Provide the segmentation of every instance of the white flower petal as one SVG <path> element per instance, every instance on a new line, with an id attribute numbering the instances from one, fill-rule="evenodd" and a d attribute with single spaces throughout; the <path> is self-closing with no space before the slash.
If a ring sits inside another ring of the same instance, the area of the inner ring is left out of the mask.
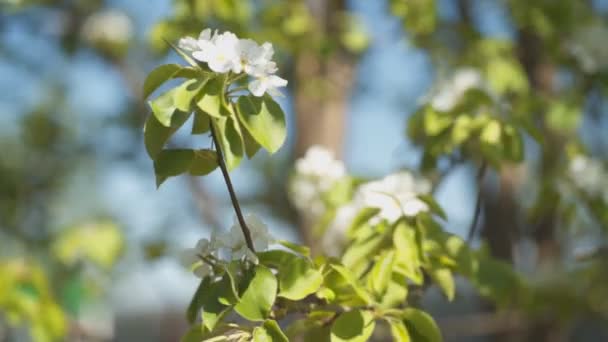
<path id="1" fill-rule="evenodd" d="M 259 97 L 263 96 L 267 89 L 267 85 L 265 83 L 258 79 L 255 80 L 249 83 L 248 88 L 251 93 L 255 96 Z"/>
<path id="2" fill-rule="evenodd" d="M 198 257 L 197 250 L 193 248 L 189 248 L 184 250 L 179 254 L 179 258 L 180 264 L 184 266 L 185 267 L 189 268 L 201 259 Z"/>

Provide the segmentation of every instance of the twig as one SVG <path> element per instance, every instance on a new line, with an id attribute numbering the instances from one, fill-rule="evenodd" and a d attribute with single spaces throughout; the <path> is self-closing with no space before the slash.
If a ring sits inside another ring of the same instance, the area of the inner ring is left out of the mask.
<path id="1" fill-rule="evenodd" d="M 251 251 L 255 253 L 255 251 L 250 231 L 246 224 L 237 198 L 231 181 L 225 161 L 223 152 L 215 131 L 215 124 L 212 122 L 210 126 L 211 134 L 214 144 L 216 148 L 218 163 L 223 175 L 238 221 L 240 225 L 245 238 L 246 243 L 248 247 Z"/>
<path id="2" fill-rule="evenodd" d="M 484 159 L 481 164 L 477 173 L 476 178 L 476 183 L 478 187 L 474 215 L 473 220 L 469 229 L 467 238 L 467 242 L 470 243 L 475 235 L 478 224 L 479 218 L 481 213 L 482 187 L 482 182 L 487 168 L 487 164 Z"/>

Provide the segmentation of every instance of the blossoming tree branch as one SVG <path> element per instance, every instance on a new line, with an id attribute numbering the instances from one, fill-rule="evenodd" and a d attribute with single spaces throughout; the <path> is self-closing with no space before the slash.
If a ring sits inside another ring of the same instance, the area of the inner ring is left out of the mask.
<path id="1" fill-rule="evenodd" d="M 149 101 L 152 112 L 145 125 L 144 133 L 146 150 L 153 161 L 158 187 L 169 177 L 185 174 L 204 176 L 219 168 L 224 178 L 234 209 L 235 219 L 229 230 L 214 232 L 183 253 L 181 260 L 201 281 L 187 310 L 187 317 L 192 326 L 183 341 L 283 341 L 296 340 L 365 341 L 388 330 L 395 341 L 441 341 L 441 334 L 433 318 L 419 307 L 420 292 L 432 284 L 437 285 L 449 301 L 455 297 L 454 273 L 466 277 L 488 297 L 501 301 L 505 298 L 504 288 L 516 288 L 521 281 L 508 267 L 488 256 L 486 251 L 470 249 L 462 239 L 444 231 L 440 222 L 448 218 L 430 195 L 431 183 L 408 171 L 400 171 L 379 180 L 365 180 L 349 175 L 343 163 L 322 147 L 314 146 L 296 164 L 288 190 L 294 206 L 314 223 L 327 255 L 311 255 L 309 248 L 292 242 L 276 240 L 269 233 L 268 226 L 254 214 L 242 212 L 229 174 L 245 157 L 252 158 L 262 147 L 273 155 L 283 144 L 286 137 L 285 117 L 281 108 L 271 97 L 280 95 L 278 88 L 287 86 L 287 81 L 279 77 L 272 44 L 239 38 L 231 32 L 220 33 L 205 29 L 198 38 L 184 37 L 172 48 L 185 60 L 185 65 L 169 64 L 160 66 L 150 73 L 144 84 L 144 94 L 147 98 L 168 80 L 182 79 L 182 83 Z M 192 135 L 210 134 L 213 144 L 211 149 L 168 148 L 168 140 L 192 117 L 192 125 L 189 129 Z M 487 281 L 484 276 L 490 270 L 503 272 L 500 282 Z M 445 107 L 459 100 L 444 97 L 434 100 Z"/>

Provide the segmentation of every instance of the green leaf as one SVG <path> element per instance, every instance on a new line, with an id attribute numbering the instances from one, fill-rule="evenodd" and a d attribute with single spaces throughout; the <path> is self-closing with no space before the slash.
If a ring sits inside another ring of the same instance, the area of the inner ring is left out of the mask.
<path id="1" fill-rule="evenodd" d="M 201 96 L 197 103 L 198 108 L 210 116 L 217 118 L 221 118 L 225 116 L 224 101 L 223 97 L 224 95 L 223 91 L 224 89 L 223 78 L 216 77 L 207 81 L 201 92 Z"/>
<path id="2" fill-rule="evenodd" d="M 382 246 L 385 241 L 383 234 L 379 234 L 374 232 L 374 233 L 354 241 L 345 251 L 342 258 L 342 263 L 347 267 L 353 269 L 361 263 L 368 264 Z"/>
<path id="3" fill-rule="evenodd" d="M 331 342 L 338 342 L 345 341 L 354 342 L 363 342 L 367 341 L 374 331 L 375 323 L 373 316 L 369 311 L 353 310 L 341 314 L 334 322 L 331 329 Z"/>
<path id="4" fill-rule="evenodd" d="M 197 107 L 198 108 L 195 108 L 193 125 L 192 127 L 191 134 L 202 134 L 207 132 L 210 131 L 210 126 L 211 122 L 209 116 L 203 112 Z"/>
<path id="5" fill-rule="evenodd" d="M 167 178 L 187 172 L 192 164 L 194 156 L 194 151 L 189 149 L 171 149 L 167 150 L 162 150 L 154 162 L 154 167 L 156 178 L 157 187 L 159 187 Z"/>
<path id="6" fill-rule="evenodd" d="M 372 291 L 378 296 L 380 297 L 385 294 L 392 277 L 392 272 L 395 254 L 394 250 L 389 250 L 381 255 L 376 262 L 372 270 L 369 278 Z"/>
<path id="7" fill-rule="evenodd" d="M 190 327 L 190 328 L 186 333 L 180 340 L 182 342 L 199 342 L 204 340 L 206 333 L 205 335 L 205 329 L 201 324 L 197 324 Z"/>
<path id="8" fill-rule="evenodd" d="M 336 264 L 330 264 L 330 267 L 340 275 L 349 287 L 353 290 L 356 295 L 363 303 L 368 304 L 372 303 L 372 299 L 370 295 L 366 290 L 361 287 L 357 280 L 349 270 L 343 266 Z"/>
<path id="9" fill-rule="evenodd" d="M 394 271 L 391 276 L 391 280 L 388 284 L 387 290 L 381 300 L 381 306 L 385 308 L 393 308 L 398 306 L 404 303 L 407 297 L 408 293 L 408 285 L 405 276 Z"/>
<path id="10" fill-rule="evenodd" d="M 286 335 L 282 331 L 279 326 L 277 322 L 273 320 L 266 320 L 262 326 L 256 327 L 253 331 L 253 341 L 260 342 L 287 342 L 289 341 Z"/>
<path id="11" fill-rule="evenodd" d="M 459 145 L 463 143 L 468 140 L 470 136 L 474 129 L 473 120 L 470 116 L 465 114 L 466 115 L 459 115 L 455 120 L 451 132 L 451 137 L 453 145 Z"/>
<path id="12" fill-rule="evenodd" d="M 185 173 L 189 173 L 196 176 L 206 175 L 213 171 L 218 165 L 217 156 L 215 151 L 205 149 L 201 150 L 179 149 L 168 149 L 160 152 L 154 162 L 154 167 L 157 180 L 157 186 L 160 186 L 167 178 Z"/>
<path id="13" fill-rule="evenodd" d="M 215 170 L 218 166 L 218 161 L 216 152 L 211 150 L 205 149 L 194 151 L 194 154 L 192 162 L 189 168 L 189 172 L 191 175 L 198 176 L 206 175 L 210 173 Z"/>
<path id="14" fill-rule="evenodd" d="M 239 127 L 234 118 L 225 116 L 223 117 L 213 119 L 217 128 L 216 132 L 225 160 L 228 170 L 232 170 L 238 166 L 242 159 L 244 152 L 242 136 Z"/>
<path id="15" fill-rule="evenodd" d="M 176 108 L 181 111 L 185 112 L 189 112 L 192 110 L 191 105 L 193 100 L 199 93 L 204 86 L 208 79 L 195 79 L 193 80 L 189 80 L 185 82 L 176 89 L 173 100 Z"/>
<path id="16" fill-rule="evenodd" d="M 242 96 L 238 98 L 237 107 L 237 113 L 241 121 L 247 130 L 255 140 L 263 147 L 271 153 L 275 153 L 284 143 L 287 133 L 285 120 L 285 116 L 280 106 L 269 96 L 260 97 L 248 96 Z"/>
<path id="17" fill-rule="evenodd" d="M 357 214 L 351 223 L 347 231 L 348 232 L 348 236 L 352 238 L 360 227 L 368 222 L 372 218 L 380 212 L 380 208 L 367 207 L 362 209 Z"/>
<path id="18" fill-rule="evenodd" d="M 177 111 L 172 116 L 170 127 L 166 127 L 159 122 L 155 115 L 150 115 L 147 120 L 144 129 L 144 141 L 147 152 L 151 159 L 155 160 L 168 140 L 188 119 L 191 113 L 186 113 Z"/>
<path id="19" fill-rule="evenodd" d="M 191 110 L 191 103 L 193 99 L 199 92 L 207 80 L 195 80 L 188 80 L 176 87 L 162 94 L 155 99 L 149 102 L 152 111 L 159 123 L 166 127 L 172 127 L 172 116 L 179 111 L 189 113 Z"/>
<path id="20" fill-rule="evenodd" d="M 447 268 L 443 267 L 439 267 L 438 268 L 436 264 L 432 269 L 428 270 L 430 276 L 433 281 L 437 284 L 444 294 L 449 301 L 453 301 L 455 294 L 455 284 L 453 276 L 451 270 Z"/>
<path id="21" fill-rule="evenodd" d="M 172 78 L 182 67 L 177 64 L 166 64 L 158 67 L 149 73 L 144 82 L 143 91 L 143 98 L 146 98 L 159 87 L 165 82 Z"/>
<path id="22" fill-rule="evenodd" d="M 321 323 L 323 322 L 330 321 L 335 314 L 331 312 L 318 312 L 312 311 L 307 317 L 297 320 L 289 325 L 286 330 L 286 334 L 290 340 L 301 341 L 330 342 L 330 330 L 331 326 Z"/>
<path id="23" fill-rule="evenodd" d="M 485 143 L 491 146 L 495 146 L 501 143 L 501 123 L 497 120 L 492 120 L 488 122 L 482 130 L 480 136 L 480 140 Z"/>
<path id="24" fill-rule="evenodd" d="M 203 290 L 199 293 L 197 305 L 202 305 L 202 314 L 201 314 L 203 326 L 209 330 L 207 331 L 213 331 L 216 326 L 230 310 L 232 308 L 219 302 L 219 298 L 227 296 L 227 292 L 232 290 L 228 287 L 227 287 L 224 281 L 220 280 L 203 285 Z"/>
<path id="25" fill-rule="evenodd" d="M 119 227 L 113 222 L 100 221 L 98 222 L 88 222 L 63 230 L 55 238 L 51 247 L 54 256 L 65 265 L 72 266 L 85 262 L 91 263 L 104 269 L 110 269 L 115 263 L 123 250 L 124 244 L 124 237 Z"/>
<path id="26" fill-rule="evenodd" d="M 310 249 L 309 247 L 293 243 L 289 241 L 283 240 L 279 240 L 278 243 L 283 246 L 287 248 L 304 256 L 309 257 L 310 255 Z"/>
<path id="27" fill-rule="evenodd" d="M 209 278 L 205 277 L 200 283 L 195 292 L 188 307 L 186 312 L 186 316 L 188 321 L 192 326 L 198 317 L 198 313 L 202 306 L 202 301 L 203 293 L 210 284 L 211 282 Z"/>
<path id="28" fill-rule="evenodd" d="M 170 127 L 171 125 L 173 115 L 176 111 L 176 107 L 174 103 L 174 95 L 178 88 L 178 86 L 160 95 L 155 99 L 149 102 L 152 111 L 159 123 L 166 127 Z"/>
<path id="29" fill-rule="evenodd" d="M 407 308 L 403 310 L 403 317 L 411 338 L 413 341 L 428 342 L 441 342 L 442 340 L 441 332 L 432 317 L 427 313 L 417 309 L 411 308 Z"/>
<path id="30" fill-rule="evenodd" d="M 423 278 L 420 268 L 421 264 L 419 249 L 416 239 L 416 233 L 413 227 L 409 226 L 405 221 L 400 221 L 393 232 L 393 241 L 396 253 L 395 266 L 395 270 L 402 273 L 415 283 L 418 284 L 422 284 Z"/>
<path id="31" fill-rule="evenodd" d="M 223 290 L 218 296 L 218 302 L 224 305 L 229 306 L 235 305 L 238 301 L 238 294 L 235 290 L 235 286 L 232 274 L 228 272 L 224 274 L 219 283 L 219 285 Z"/>
<path id="32" fill-rule="evenodd" d="M 521 162 L 524 157 L 524 144 L 523 139 L 521 135 L 514 126 L 510 125 L 504 125 L 504 133 L 502 138 L 503 142 L 503 151 L 504 157 L 508 160 L 516 162 Z"/>
<path id="33" fill-rule="evenodd" d="M 276 267 L 278 271 L 277 275 L 279 284 L 279 291 L 278 296 L 292 300 L 300 300 L 311 294 L 316 292 L 320 287 L 323 281 L 323 277 L 320 271 L 315 269 L 310 261 L 291 253 L 279 249 L 270 251 L 259 253 L 260 263 L 267 265 Z"/>
<path id="34" fill-rule="evenodd" d="M 246 154 L 249 159 L 253 158 L 261 148 L 261 145 L 257 142 L 255 140 L 247 130 L 248 129 L 243 129 L 242 132 L 243 140 Z"/>
<path id="35" fill-rule="evenodd" d="M 410 342 L 411 340 L 407 329 L 405 325 L 402 321 L 393 319 L 389 319 L 391 320 L 388 320 L 390 326 L 391 334 L 393 338 L 393 341 L 400 342 Z"/>
<path id="36" fill-rule="evenodd" d="M 254 269 L 255 274 L 241 296 L 240 300 L 234 307 L 235 311 L 245 318 L 251 321 L 262 321 L 267 317 L 276 298 L 277 286 L 277 280 L 271 270 L 264 266 L 258 265 Z"/>
<path id="37" fill-rule="evenodd" d="M 424 113 L 424 130 L 426 134 L 432 137 L 437 136 L 445 131 L 452 124 L 453 120 L 452 116 L 436 111 L 432 107 L 428 106 Z"/>
<path id="38" fill-rule="evenodd" d="M 432 196 L 428 194 L 420 194 L 422 195 L 418 195 L 418 198 L 427 204 L 433 213 L 445 220 L 447 220 L 447 216 L 445 212 Z"/>
<path id="39" fill-rule="evenodd" d="M 218 324 L 216 328 L 212 331 L 209 331 L 206 327 L 201 324 L 197 324 L 190 327 L 187 333 L 181 338 L 180 342 L 192 342 L 211 341 L 218 342 L 229 341 L 229 337 L 225 336 L 229 331 L 234 331 L 239 328 L 233 324 Z"/>

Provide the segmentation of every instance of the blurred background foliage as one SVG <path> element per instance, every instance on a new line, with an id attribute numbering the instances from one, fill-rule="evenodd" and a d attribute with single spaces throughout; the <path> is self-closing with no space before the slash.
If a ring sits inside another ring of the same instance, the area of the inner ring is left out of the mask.
<path id="1" fill-rule="evenodd" d="M 261 155 L 234 177 L 246 208 L 265 212 L 279 236 L 303 240 L 319 252 L 318 239 L 312 234 L 314 223 L 291 207 L 284 190 L 292 161 L 313 144 L 322 144 L 346 160 L 350 170 L 363 177 L 376 177 L 400 167 L 415 168 L 433 180 L 437 197 L 448 213 L 447 229 L 483 245 L 489 254 L 513 265 L 531 285 L 524 301 L 516 301 L 518 285 L 504 288 L 506 313 L 477 298 L 466 283 L 458 283 L 457 299 L 448 307 L 432 290 L 422 301 L 435 314 L 447 340 L 596 341 L 608 338 L 604 327 L 608 316 L 607 230 L 608 226 L 608 121 L 606 116 L 608 3 L 601 0 L 351 0 L 248 0 L 106 0 L 53 1 L 0 0 L 0 340 L 176 340 L 185 328 L 181 311 L 196 282 L 174 263 L 175 252 L 213 226 L 225 230 L 231 213 L 219 178 L 172 180 L 157 193 L 142 142 L 141 128 L 148 111 L 140 97 L 144 74 L 162 62 L 178 60 L 165 43 L 210 26 L 276 45 L 284 78 L 290 81 L 289 93 L 281 102 L 290 115 L 290 140 L 277 160 Z M 457 75 L 473 75 L 475 87 L 460 84 Z M 436 99 L 446 87 L 461 96 Z M 500 269 L 485 276 L 500 280 Z M 472 218 L 479 207 L 479 223 Z M 176 145 L 189 138 L 177 137 Z"/>

